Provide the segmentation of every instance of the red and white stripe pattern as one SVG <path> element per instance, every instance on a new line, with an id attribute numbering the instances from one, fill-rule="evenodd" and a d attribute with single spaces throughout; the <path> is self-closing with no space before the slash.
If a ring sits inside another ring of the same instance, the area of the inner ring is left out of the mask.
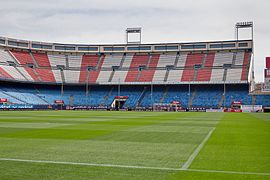
<path id="1" fill-rule="evenodd" d="M 159 54 L 154 54 L 156 55 L 152 55 L 150 58 L 148 66 L 146 70 L 142 70 L 140 75 L 138 79 L 139 82 L 152 82 L 154 74 L 155 74 L 156 68 L 158 64 L 160 56 Z"/>
<path id="2" fill-rule="evenodd" d="M 145 54 L 139 55 L 135 54 L 133 57 L 133 58 L 130 65 L 129 70 L 126 77 L 125 82 L 137 82 L 140 74 L 139 73 L 139 68 L 140 66 L 144 66 L 146 67 L 148 63 L 150 57 L 148 56 L 150 55 L 143 55 Z"/>
<path id="3" fill-rule="evenodd" d="M 11 75 L 5 70 L 5 66 L 1 65 L 0 66 L 0 77 L 4 79 L 15 79 L 11 76 L 13 75 Z"/>
<path id="4" fill-rule="evenodd" d="M 197 79 L 194 81 L 210 81 L 212 73 L 212 68 L 215 56 L 215 53 L 210 53 L 206 55 L 206 56 L 205 62 L 202 68 L 198 70 Z"/>
<path id="5" fill-rule="evenodd" d="M 187 58 L 187 54 L 186 53 L 182 53 L 184 54 L 181 54 L 177 63 L 176 67 L 180 67 L 182 69 L 178 69 L 170 70 L 169 73 L 167 82 L 172 83 L 177 82 L 181 82 L 182 77 L 183 73 L 183 67 L 185 66 Z"/>
<path id="6" fill-rule="evenodd" d="M 201 53 L 199 54 L 188 54 L 187 56 L 186 65 L 185 63 L 185 68 L 182 75 L 181 81 L 185 82 L 186 81 L 195 81 L 194 78 L 195 68 L 194 70 L 194 65 L 197 65 L 202 64 L 204 56 L 205 55 Z"/>
<path id="7" fill-rule="evenodd" d="M 87 78 L 88 74 L 88 69 L 86 68 L 91 67 L 96 67 L 98 63 L 99 59 L 99 55 L 83 55 L 82 60 L 80 71 L 79 82 L 82 83 L 86 83 L 88 76 Z"/>
<path id="8" fill-rule="evenodd" d="M 5 77 L 11 79 L 22 81 L 28 81 L 16 68 L 12 66 L 0 65 L 0 67 L 3 71 L 2 72 Z M 10 78 L 11 77 L 13 78 Z"/>
<path id="9" fill-rule="evenodd" d="M 113 77 L 111 82 L 116 83 L 120 82 L 124 82 L 128 73 L 128 70 L 131 64 L 133 58 L 133 54 L 127 54 L 124 60 L 122 67 L 120 67 L 124 70 L 119 71 L 115 71 L 115 73 Z"/>
<path id="10" fill-rule="evenodd" d="M 106 55 L 105 57 L 104 60 L 102 67 L 103 70 L 102 71 L 101 70 L 97 79 L 97 82 L 101 83 L 108 82 L 112 72 L 112 67 L 115 66 L 120 66 L 121 61 L 123 57 L 123 54 L 114 54 L 110 55 Z"/>
<path id="11" fill-rule="evenodd" d="M 176 53 L 172 53 L 174 54 L 161 54 L 159 58 L 159 60 L 157 66 L 158 67 L 163 69 L 156 69 L 154 74 L 153 81 L 154 82 L 162 82 L 160 83 L 164 82 L 164 80 L 167 70 L 165 68 L 166 66 L 171 65 L 171 66 L 175 64 L 174 63 L 176 59 Z"/>
<path id="12" fill-rule="evenodd" d="M 41 81 L 48 82 L 56 82 L 55 77 L 52 70 L 51 71 L 51 66 L 47 54 L 43 53 L 32 53 L 32 54 L 35 59 L 35 60 L 40 68 L 36 68 L 36 72 L 41 80 Z M 43 68 L 44 67 L 46 68 Z"/>
<path id="13" fill-rule="evenodd" d="M 134 82 L 178 83 L 183 82 L 221 82 L 224 78 L 224 73 L 223 64 L 232 64 L 233 68 L 229 68 L 227 71 L 226 81 L 239 82 L 248 81 L 249 66 L 251 59 L 251 52 L 238 51 L 235 55 L 231 52 L 209 52 L 208 54 L 200 53 L 181 53 L 177 62 L 177 57 L 176 53 L 154 54 L 125 54 L 113 54 L 71 55 L 67 55 L 52 53 L 33 52 L 17 51 L 10 51 L 0 49 L 0 78 L 5 79 L 12 79 L 21 81 L 40 82 L 51 82 L 62 83 L 62 79 L 61 71 L 57 69 L 57 65 L 61 65 L 65 67 L 63 71 L 64 79 L 66 83 L 86 83 L 87 80 L 90 83 L 108 83 L 111 76 L 111 83 L 126 82 Z M 176 62 L 176 68 L 168 71 L 168 75 L 167 82 L 164 82 L 167 70 L 165 69 L 167 65 L 174 65 Z M 120 70 L 116 70 L 112 75 L 112 66 L 120 66 Z M 7 62 L 11 62 L 20 65 L 17 67 L 9 66 Z M 201 69 L 195 70 L 194 65 L 202 65 Z M 30 68 L 25 64 L 33 64 L 36 68 Z M 144 66 L 147 68 L 139 71 L 139 66 Z M 94 68 L 88 72 L 88 67 Z M 197 70 L 197 76 L 195 73 Z"/>
<path id="14" fill-rule="evenodd" d="M 243 62 L 242 68 L 241 79 L 243 81 L 248 79 L 249 65 L 250 67 L 251 53 L 249 52 L 245 52 Z"/>

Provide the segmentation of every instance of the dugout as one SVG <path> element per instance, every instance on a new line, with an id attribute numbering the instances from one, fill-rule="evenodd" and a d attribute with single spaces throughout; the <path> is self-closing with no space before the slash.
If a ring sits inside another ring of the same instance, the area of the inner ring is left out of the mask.
<path id="1" fill-rule="evenodd" d="M 270 113 L 270 107 L 264 107 L 263 110 L 263 112 L 268 113 Z"/>

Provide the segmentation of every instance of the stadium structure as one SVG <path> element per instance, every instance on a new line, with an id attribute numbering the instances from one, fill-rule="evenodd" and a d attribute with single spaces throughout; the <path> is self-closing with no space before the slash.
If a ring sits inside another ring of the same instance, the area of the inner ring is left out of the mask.
<path id="1" fill-rule="evenodd" d="M 167 43 L 145 44 L 136 43 L 101 45 L 69 44 L 49 43 L 23 40 L 0 37 L 0 73 L 1 83 L 0 88 L 1 108 L 27 108 L 48 108 L 59 107 L 69 109 L 79 108 L 94 109 L 163 109 L 167 110 L 172 107 L 180 109 L 197 110 L 210 108 L 214 109 L 225 108 L 231 108 L 233 104 L 270 106 L 270 96 L 265 94 L 257 94 L 251 93 L 253 77 L 252 72 L 253 40 L 241 40 L 183 43 Z"/>

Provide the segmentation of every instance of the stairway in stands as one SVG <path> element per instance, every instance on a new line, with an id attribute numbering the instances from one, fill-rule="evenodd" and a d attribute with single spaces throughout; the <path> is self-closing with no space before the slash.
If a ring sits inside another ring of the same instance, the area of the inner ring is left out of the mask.
<path id="1" fill-rule="evenodd" d="M 137 73 L 135 81 L 138 82 L 141 75 L 142 71 L 138 71 L 138 73 Z M 144 69 L 143 71 L 145 71 Z M 143 76 L 142 75 L 142 77 L 143 77 Z"/>
<path id="2" fill-rule="evenodd" d="M 40 81 L 41 83 L 42 80 L 38 73 L 37 72 L 35 68 L 34 67 L 33 71 L 39 82 Z M 51 82 L 51 81 L 50 80 L 50 82 Z"/>
<path id="3" fill-rule="evenodd" d="M 62 70 L 60 70 L 61 78 L 63 83 L 67 82 L 65 80 L 64 71 Z"/>
<path id="4" fill-rule="evenodd" d="M 124 53 L 120 63 L 119 68 L 122 68 L 126 57 L 126 53 Z"/>
<path id="5" fill-rule="evenodd" d="M 26 104 L 29 104 L 24 100 L 22 99 L 12 95 L 12 94 L 9 93 L 3 90 L 1 90 L 1 94 L 2 93 L 15 99 Z"/>
<path id="6" fill-rule="evenodd" d="M 175 59 L 174 66 L 175 67 L 177 67 L 178 62 L 180 57 L 180 53 L 178 52 Z"/>
<path id="7" fill-rule="evenodd" d="M 19 69 L 15 66 L 14 67 L 20 75 L 24 77 L 26 81 L 30 81 L 29 80 Z"/>
<path id="8" fill-rule="evenodd" d="M 110 76 L 108 82 L 111 82 L 115 73 L 115 70 L 113 70 L 112 72 L 111 70 Z"/>
<path id="9" fill-rule="evenodd" d="M 12 57 L 15 64 L 18 65 L 20 64 L 14 55 L 11 51 L 7 51 L 10 56 Z"/>
<path id="10" fill-rule="evenodd" d="M 146 92 L 148 88 L 149 87 L 144 87 L 144 89 L 138 99 L 136 103 L 136 107 L 140 107 L 140 105 L 142 101 L 145 96 Z"/>
<path id="11" fill-rule="evenodd" d="M 196 81 L 197 80 L 198 74 L 198 69 L 195 69 L 194 72 L 193 79 L 191 80 Z"/>
<path id="12" fill-rule="evenodd" d="M 226 67 L 224 70 L 223 79 L 224 83 L 225 82 L 227 78 L 227 73 L 228 69 Z"/>
<path id="13" fill-rule="evenodd" d="M 196 89 L 193 90 L 195 91 L 193 91 L 188 103 L 188 107 L 192 107 L 193 101 L 194 97 L 195 99 L 196 93 Z"/>
<path id="14" fill-rule="evenodd" d="M 30 55 L 34 63 L 35 67 L 39 67 L 39 66 L 35 58 L 31 52 L 29 52 Z"/>
<path id="15" fill-rule="evenodd" d="M 87 71 L 86 80 L 85 82 L 89 82 L 90 71 Z"/>
<path id="16" fill-rule="evenodd" d="M 233 55 L 232 64 L 234 67 L 235 64 L 237 52 L 234 52 Z"/>
<path id="17" fill-rule="evenodd" d="M 100 102 L 100 106 L 105 106 L 106 104 L 106 102 L 111 95 L 114 89 L 114 86 L 112 86 L 110 90 L 104 97 L 102 101 Z"/>
<path id="18" fill-rule="evenodd" d="M 256 105 L 256 95 L 252 95 L 252 105 Z"/>
<path id="19" fill-rule="evenodd" d="M 164 82 L 167 82 L 170 71 L 171 70 L 167 69 L 164 77 Z"/>
<path id="20" fill-rule="evenodd" d="M 46 99 L 39 95 L 40 93 L 40 91 L 35 87 L 33 88 L 36 90 L 36 94 L 35 95 L 41 100 L 45 102 L 45 104 L 50 104 Z"/>
<path id="21" fill-rule="evenodd" d="M 219 107 L 222 107 L 224 102 L 225 97 L 223 93 L 221 96 L 221 98 L 219 102 Z"/>
<path id="22" fill-rule="evenodd" d="M 162 97 L 160 100 L 160 103 L 164 103 L 163 102 L 167 95 L 168 94 L 169 86 L 167 86 L 164 90 Z"/>

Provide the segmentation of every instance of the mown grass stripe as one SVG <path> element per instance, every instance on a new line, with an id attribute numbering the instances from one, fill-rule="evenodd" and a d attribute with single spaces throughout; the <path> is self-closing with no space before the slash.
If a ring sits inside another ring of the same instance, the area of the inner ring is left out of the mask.
<path id="1" fill-rule="evenodd" d="M 193 169 L 173 168 L 159 167 L 139 166 L 126 165 L 108 164 L 103 164 L 75 162 L 54 161 L 40 160 L 32 160 L 22 159 L 4 158 L 0 158 L 0 161 L 11 161 L 18 162 L 35 163 L 54 164 L 72 165 L 85 166 L 105 167 L 120 168 L 139 169 L 159 170 L 170 171 L 180 171 L 199 172 L 214 173 L 233 174 L 249 175 L 253 175 L 270 176 L 270 173 L 256 172 L 245 172 L 231 171 L 213 170 Z"/>

